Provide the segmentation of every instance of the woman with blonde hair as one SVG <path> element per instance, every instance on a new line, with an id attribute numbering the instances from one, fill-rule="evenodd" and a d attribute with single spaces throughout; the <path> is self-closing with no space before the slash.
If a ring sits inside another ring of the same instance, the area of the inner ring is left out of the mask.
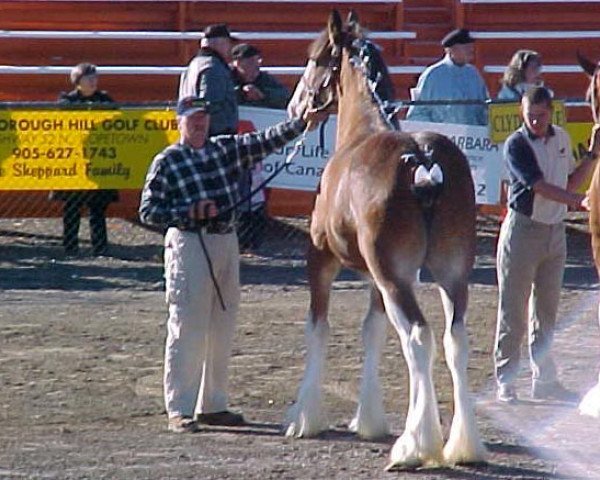
<path id="1" fill-rule="evenodd" d="M 500 100 L 509 100 L 520 101 L 522 97 L 528 89 L 534 86 L 542 86 L 543 84 L 541 77 L 542 61 L 540 54 L 532 50 L 523 49 L 517 51 L 512 57 L 505 71 L 501 81 L 502 87 L 496 97 Z"/>

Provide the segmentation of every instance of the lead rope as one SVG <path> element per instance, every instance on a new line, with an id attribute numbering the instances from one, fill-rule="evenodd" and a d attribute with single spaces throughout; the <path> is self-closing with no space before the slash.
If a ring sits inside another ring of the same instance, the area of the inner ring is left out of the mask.
<path id="1" fill-rule="evenodd" d="M 287 156 L 284 162 L 268 177 L 245 198 L 235 204 L 231 207 L 227 209 L 224 213 L 229 213 L 243 203 L 249 200 L 260 190 L 267 184 L 286 167 L 291 163 L 292 159 L 297 155 L 300 149 L 305 143 L 309 127 L 308 123 L 301 136 L 296 142 L 292 151 Z M 213 264 L 204 240 L 201 230 L 198 230 L 198 236 L 205 257 L 211 278 L 221 306 L 222 310 L 226 311 L 225 303 L 216 277 L 214 271 Z"/>
<path id="2" fill-rule="evenodd" d="M 201 231 L 199 229 L 198 235 L 202 249 L 206 259 L 210 275 L 222 309 L 223 311 L 227 311 L 224 301 L 218 282 L 215 275 L 213 266 L 212 261 L 207 248 Z"/>

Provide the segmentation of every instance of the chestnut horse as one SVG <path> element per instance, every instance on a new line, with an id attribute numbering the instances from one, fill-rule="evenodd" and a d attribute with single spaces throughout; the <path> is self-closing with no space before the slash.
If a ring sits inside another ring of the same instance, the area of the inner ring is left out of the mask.
<path id="1" fill-rule="evenodd" d="M 600 169 L 597 164 L 592 178 L 588 192 L 590 212 L 589 222 L 593 255 L 597 271 L 600 276 Z M 587 97 L 590 101 L 593 119 L 595 124 L 600 123 L 600 64 L 595 64 L 581 55 L 577 51 L 577 56 L 580 64 L 590 79 L 590 85 L 587 93 Z M 600 376 L 598 384 L 586 394 L 580 404 L 579 409 L 581 413 L 599 418 L 600 416 Z M 600 322 L 600 304 L 598 313 Z"/>
<path id="2" fill-rule="evenodd" d="M 409 371 L 409 403 L 404 432 L 393 445 L 390 466 L 412 467 L 429 464 L 480 462 L 486 454 L 478 432 L 468 389 L 467 373 L 468 345 L 465 322 L 468 294 L 468 277 L 474 261 L 476 238 L 476 212 L 473 183 L 468 162 L 460 150 L 447 137 L 429 132 L 410 134 L 397 131 L 385 112 L 391 83 L 379 49 L 366 39 L 354 13 L 345 26 L 335 10 L 330 16 L 327 28 L 311 46 L 309 62 L 288 109 L 296 113 L 310 107 L 338 109 L 336 153 L 329 160 L 322 176 L 310 226 L 311 242 L 307 256 L 311 299 L 306 325 L 307 363 L 297 400 L 288 413 L 287 436 L 315 436 L 326 428 L 321 406 L 321 387 L 329 332 L 328 307 L 331 284 L 342 266 L 363 272 L 372 280 L 368 313 L 364 319 L 362 333 L 365 355 L 358 409 L 349 427 L 364 439 L 382 437 L 388 433 L 378 373 L 378 364 L 385 339 L 386 316 L 398 333 Z M 421 266 L 427 267 L 439 285 L 446 322 L 444 348 L 454 387 L 454 414 L 448 440 L 444 448 L 432 371 L 435 354 L 434 336 L 416 301 L 412 285 Z"/>

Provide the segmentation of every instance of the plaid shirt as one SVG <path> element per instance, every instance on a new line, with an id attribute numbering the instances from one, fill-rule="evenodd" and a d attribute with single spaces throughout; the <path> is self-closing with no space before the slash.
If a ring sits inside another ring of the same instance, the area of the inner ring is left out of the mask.
<path id="1" fill-rule="evenodd" d="M 227 212 L 217 218 L 221 221 L 232 222 L 237 214 L 230 209 L 239 201 L 238 182 L 241 172 L 295 138 L 304 130 L 306 124 L 301 120 L 292 120 L 268 128 L 262 132 L 254 132 L 241 135 L 228 135 L 208 138 L 204 146 L 198 150 L 180 143 L 171 145 L 155 156 L 147 174 L 141 198 L 139 213 L 141 221 L 146 224 L 167 227 L 192 228 L 196 226 L 194 221 L 188 217 L 189 207 L 200 200 L 211 200 L 215 202 L 218 212 Z"/>

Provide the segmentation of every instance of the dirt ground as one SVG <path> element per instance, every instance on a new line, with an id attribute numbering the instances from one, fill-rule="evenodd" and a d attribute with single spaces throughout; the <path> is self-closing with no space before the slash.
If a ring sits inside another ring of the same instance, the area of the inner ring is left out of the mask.
<path id="1" fill-rule="evenodd" d="M 242 258 L 242 303 L 230 374 L 231 407 L 241 410 L 251 423 L 244 428 L 204 428 L 197 435 L 168 434 L 161 393 L 161 380 L 166 311 L 162 289 L 161 236 L 120 220 L 109 221 L 110 257 L 64 258 L 60 246 L 60 219 L 0 220 L 0 479 L 238 479 L 499 479 L 600 478 L 599 422 L 579 416 L 574 408 L 526 401 L 514 406 L 498 405 L 493 398 L 492 355 L 497 290 L 493 255 L 498 223 L 492 216 L 479 219 L 478 260 L 472 276 L 468 322 L 471 346 L 469 373 L 481 430 L 490 454 L 488 464 L 397 472 L 384 472 L 392 443 L 402 430 L 407 406 L 407 373 L 398 340 L 390 329 L 381 367 L 386 409 L 394 436 L 379 442 L 362 441 L 346 430 L 356 407 L 361 365 L 360 322 L 367 303 L 366 282 L 350 272 L 343 272 L 334 287 L 331 309 L 331 331 L 324 399 L 332 429 L 316 439 L 287 440 L 279 431 L 285 410 L 294 400 L 304 366 L 304 314 L 309 302 L 302 257 L 305 223 L 271 225 L 269 239 L 257 254 Z M 596 316 L 597 277 L 592 267 L 584 220 L 575 217 L 569 228 L 569 256 L 555 348 L 565 385 L 583 392 L 597 380 L 600 337 Z M 425 279 L 417 288 L 421 306 L 441 337 L 442 313 L 437 288 Z M 434 368 L 443 424 L 448 431 L 452 404 L 450 379 L 440 354 Z M 526 398 L 528 372 L 524 361 L 519 387 Z"/>

